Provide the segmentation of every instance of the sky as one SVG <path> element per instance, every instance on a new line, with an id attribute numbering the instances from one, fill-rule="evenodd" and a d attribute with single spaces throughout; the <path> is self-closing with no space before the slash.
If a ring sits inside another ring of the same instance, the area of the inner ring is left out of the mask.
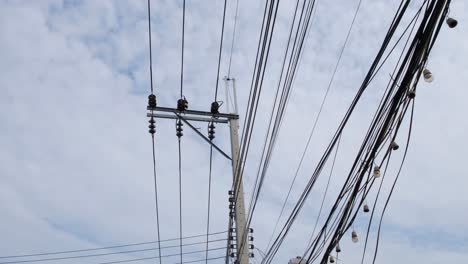
<path id="1" fill-rule="evenodd" d="M 24 1 L 0 0 L 0 7 L 0 235 L 0 257 L 4 256 L 101 247 L 157 240 L 151 141 L 146 114 L 147 96 L 150 92 L 147 11 L 146 1 L 80 1 L 76 0 Z M 465 166 L 468 125 L 466 121 L 468 70 L 468 6 L 466 2 L 454 0 L 449 13 L 459 21 L 458 27 L 451 29 L 444 25 L 427 64 L 434 76 L 432 84 L 421 81 L 417 91 L 412 141 L 404 168 L 384 219 L 377 263 L 436 263 L 463 262 L 468 256 L 468 170 Z M 316 11 L 278 141 L 252 223 L 256 247 L 265 250 L 333 71 L 359 0 L 317 0 Z M 363 0 L 304 161 L 285 211 L 290 211 L 363 80 L 397 8 L 399 1 Z M 190 1 L 186 3 L 185 53 L 183 91 L 191 109 L 208 110 L 213 99 L 217 78 L 218 53 L 224 1 Z M 182 1 L 151 0 L 154 87 L 159 106 L 175 107 L 180 91 Z M 182 140 L 183 236 L 206 234 L 209 146 L 185 125 Z M 179 237 L 178 163 L 174 120 L 157 120 L 155 137 L 161 240 Z M 250 153 L 246 165 L 244 186 L 248 203 L 251 195 L 293 12 L 295 1 L 283 0 L 281 3 Z M 265 1 L 239 0 L 236 35 L 232 55 L 231 77 L 236 78 L 241 124 L 247 102 Z M 344 133 L 324 207 L 331 205 L 343 182 L 378 103 L 395 62 L 394 57 L 382 70 L 364 96 Z M 273 263 L 284 263 L 303 252 L 316 221 L 328 174 L 324 173 L 319 179 L 296 222 Z M 232 180 L 230 162 L 214 151 L 210 233 L 226 231 L 228 216 L 228 193 Z M 225 84 L 221 79 L 227 75 L 236 5 L 236 1 L 230 0 L 227 5 L 225 33 L 219 80 L 220 101 L 225 99 Z M 340 263 L 357 263 L 362 256 L 363 240 L 369 215 L 359 214 L 354 225 L 361 241 L 355 245 L 348 240 L 341 243 Z M 99 263 L 156 256 L 152 251 L 68 260 L 44 261 L 38 263 Z M 230 154 L 229 128 L 222 123 L 216 127 L 216 143 Z M 391 180 L 397 171 L 402 151 L 395 155 L 383 192 L 388 193 Z M 404 22 L 408 22 L 423 0 L 413 0 Z M 204 253 L 184 255 L 184 261 L 204 259 Z M 185 247 L 185 252 L 205 250 L 204 243 Z M 224 248 L 226 241 L 210 242 L 210 249 Z M 225 250 L 210 250 L 209 257 L 224 256 Z M 178 263 L 179 257 L 166 257 L 162 263 Z M 163 254 L 178 254 L 179 248 L 163 249 Z M 204 236 L 185 241 L 191 243 L 206 241 Z M 0 263 L 34 258 L 10 259 L 0 258 Z M 226 238 L 223 233 L 209 237 L 213 240 Z M 202 132 L 206 132 L 206 123 L 196 123 Z M 373 246 L 366 258 L 366 263 L 371 261 Z M 178 240 L 163 244 L 177 247 Z M 383 203 L 381 199 L 376 210 L 381 213 Z M 370 236 L 375 243 L 375 225 Z M 155 259 L 134 263 L 155 263 Z M 402 147 L 405 136 L 398 139 Z M 221 259 L 209 263 L 224 263 Z"/>

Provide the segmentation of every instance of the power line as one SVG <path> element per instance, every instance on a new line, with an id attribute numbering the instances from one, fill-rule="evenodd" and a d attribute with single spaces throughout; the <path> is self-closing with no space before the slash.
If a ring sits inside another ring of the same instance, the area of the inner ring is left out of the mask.
<path id="1" fill-rule="evenodd" d="M 225 0 L 224 3 L 223 14 L 222 23 L 221 36 L 220 43 L 218 60 L 217 75 L 215 93 L 214 100 L 216 103 L 217 99 L 218 90 L 219 82 L 219 77 L 221 60 L 222 54 L 223 41 L 225 22 L 226 10 L 227 0 Z"/>
<path id="2" fill-rule="evenodd" d="M 152 146 L 153 168 L 154 185 L 155 195 L 155 204 L 156 218 L 156 222 L 157 240 L 160 241 L 159 214 L 158 201 L 157 184 L 156 163 L 155 152 L 155 148 L 154 133 L 151 133 L 151 129 L 150 131 L 152 139 Z M 153 94 L 153 81 L 152 58 L 152 50 L 151 33 L 152 35 L 151 26 L 151 9 L 150 0 L 147 1 L 148 19 L 148 31 L 149 45 L 150 67 L 150 76 L 151 94 Z M 154 121 L 152 117 L 150 123 L 154 128 Z M 159 255 L 161 255 L 160 247 L 160 242 L 158 242 Z M 160 263 L 161 264 L 161 260 Z"/>
<path id="3" fill-rule="evenodd" d="M 159 251 L 159 255 L 161 255 L 160 247 L 161 249 L 160 240 L 160 229 L 159 210 L 158 201 L 157 182 L 156 166 L 155 145 L 154 134 L 151 135 L 152 141 L 152 147 L 153 167 L 154 184 L 155 198 L 155 205 L 156 217 L 157 231 L 158 247 Z M 160 263 L 161 264 L 161 260 Z"/>
<path id="4" fill-rule="evenodd" d="M 179 165 L 178 169 L 179 173 L 179 223 L 180 251 L 180 260 L 181 264 L 183 262 L 182 255 L 182 207 L 182 167 L 181 148 L 181 140 L 179 136 L 178 141 L 178 157 Z"/>
<path id="5" fill-rule="evenodd" d="M 210 215 L 211 195 L 211 190 L 212 174 L 212 170 L 213 152 L 213 148 L 211 144 L 210 146 L 210 152 L 209 171 L 208 190 L 208 196 L 207 213 L 207 235 L 208 233 L 209 233 L 210 225 Z M 209 246 L 208 239 L 208 234 L 206 238 L 206 252 L 205 256 L 206 260 L 206 264 L 208 261 L 208 250 Z"/>
<path id="6" fill-rule="evenodd" d="M 114 252 L 102 253 L 84 255 L 49 258 L 40 259 L 24 260 L 16 260 L 12 261 L 0 262 L 0 264 L 26 263 L 33 262 L 53 261 L 71 259 L 77 259 L 95 257 L 100 257 L 105 256 L 125 254 L 141 252 L 152 251 L 157 250 L 166 249 L 172 248 L 179 247 L 179 245 L 174 245 L 172 246 L 158 247 L 139 249 L 130 250 Z M 203 244 L 206 242 L 202 241 L 204 242 L 197 242 L 184 244 L 183 246 L 190 246 Z M 208 241 L 212 243 L 223 241 L 227 240 L 225 239 L 218 239 L 216 240 Z"/>
<path id="7" fill-rule="evenodd" d="M 184 76 L 183 78 L 184 68 L 184 52 L 185 34 L 185 2 L 187 1 L 183 0 L 183 5 L 182 28 L 182 36 L 181 55 L 181 66 L 180 89 L 180 96 L 182 99 L 183 95 L 183 82 Z"/>
<path id="8" fill-rule="evenodd" d="M 154 259 L 158 258 L 160 257 L 154 256 L 156 257 L 150 257 L 133 259 L 117 261 L 114 261 L 97 263 L 95 264 L 108 264 L 125 263 L 138 261 Z M 183 262 L 175 263 L 177 264 L 192 263 L 201 262 L 205 260 L 206 259 L 202 259 L 200 260 L 195 260 Z M 200 253 L 205 251 L 192 251 L 194 252 L 190 252 L 184 253 L 184 255 L 191 254 Z M 166 257 L 178 256 L 177 255 L 179 254 L 173 254 L 171 255 L 161 256 L 161 258 Z M 224 258 L 224 255 L 223 257 L 219 257 L 211 258 L 208 260 L 213 260 L 217 259 Z M 225 248 L 218 248 L 216 249 L 212 249 L 211 251 L 219 250 Z"/>
<path id="9" fill-rule="evenodd" d="M 236 31 L 237 25 L 238 14 L 239 0 L 236 0 L 236 6 L 235 13 L 233 30 L 231 46 L 229 61 L 228 72 L 227 76 L 229 80 L 230 79 L 231 65 L 232 61 L 232 57 L 234 48 Z"/>
<path id="10" fill-rule="evenodd" d="M 149 44 L 149 57 L 150 63 L 149 67 L 150 75 L 150 80 L 151 94 L 153 94 L 153 79 L 152 60 L 152 51 L 151 32 L 151 14 L 150 9 L 151 11 L 150 4 L 150 0 L 147 1 L 148 9 L 148 26 Z"/>
<path id="11" fill-rule="evenodd" d="M 0 256 L 0 259 L 11 258 L 31 257 L 36 256 L 54 255 L 72 253 L 92 251 L 111 249 L 118 248 L 136 246 L 144 245 L 153 244 L 161 242 L 166 242 L 179 240 L 179 238 L 173 238 L 169 239 L 144 242 L 128 244 L 119 245 L 103 247 L 83 249 L 73 250 L 62 251 L 50 252 L 40 253 L 28 254 L 16 255 L 4 256 Z M 185 240 L 193 238 L 203 237 L 207 234 L 200 234 L 198 235 L 194 235 L 181 238 Z M 227 231 L 220 231 L 222 232 L 218 232 L 210 233 L 211 236 L 227 233 Z M 162 247 L 160 248 L 164 248 L 166 247 Z M 204 243 L 206 242 L 201 242 Z M 184 244 L 187 245 L 189 244 Z"/>

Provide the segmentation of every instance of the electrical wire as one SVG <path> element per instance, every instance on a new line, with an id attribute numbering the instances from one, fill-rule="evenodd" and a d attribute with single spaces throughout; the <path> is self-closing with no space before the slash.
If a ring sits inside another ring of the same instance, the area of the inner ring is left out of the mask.
<path id="1" fill-rule="evenodd" d="M 312 245 L 312 240 L 314 236 L 323 208 L 324 204 L 328 191 L 330 183 L 333 173 L 337 156 L 339 149 L 341 141 L 341 136 L 340 134 L 336 148 L 331 167 L 329 175 L 325 189 L 322 199 L 318 214 L 309 240 L 308 245 Z M 306 250 L 302 256 L 302 258 L 304 258 L 307 252 Z"/>
<path id="2" fill-rule="evenodd" d="M 159 212 L 158 199 L 158 195 L 156 167 L 156 162 L 155 145 L 154 134 L 151 135 L 152 141 L 152 147 L 153 167 L 153 173 L 154 183 L 155 203 L 156 218 L 157 228 L 157 236 L 159 252 L 159 255 L 161 255 L 161 251 L 160 250 L 161 247 L 160 242 L 160 227 Z M 161 264 L 161 260 L 160 263 Z"/>
<path id="3" fill-rule="evenodd" d="M 48 252 L 37 253 L 29 254 L 14 255 L 4 256 L 0 256 L 0 259 L 11 258 L 16 258 L 33 257 L 37 256 L 56 255 L 61 254 L 74 253 L 92 251 L 112 249 L 126 247 L 138 246 L 143 245 L 153 244 L 163 242 L 176 241 L 180 238 L 170 238 L 172 239 L 167 239 L 155 241 L 151 241 L 135 243 L 118 245 L 102 247 L 73 250 L 62 251 Z M 204 237 L 207 235 L 205 234 L 200 234 L 198 235 L 194 235 L 181 238 L 186 240 L 193 238 Z M 209 234 L 211 236 L 227 233 L 227 231 L 222 231 L 218 232 L 214 232 Z M 190 245 L 192 244 L 184 244 L 184 246 Z M 205 243 L 204 241 L 199 243 Z M 166 247 L 160 247 L 163 248 L 168 248 Z"/>
<path id="4" fill-rule="evenodd" d="M 153 94 L 153 79 L 152 60 L 152 54 L 151 27 L 151 11 L 150 0 L 147 1 L 148 20 L 148 27 L 149 51 L 149 56 L 150 64 L 149 62 L 150 80 L 151 94 Z"/>
<path id="5" fill-rule="evenodd" d="M 183 85 L 184 75 L 183 77 L 184 69 L 184 54 L 185 36 L 185 10 L 186 2 L 187 1 L 183 0 L 183 4 L 182 13 L 183 11 L 182 20 L 182 33 L 181 56 L 181 60 L 180 85 L 180 98 L 183 98 Z"/>
<path id="6" fill-rule="evenodd" d="M 173 246 L 158 247 L 138 249 L 122 251 L 114 252 L 102 253 L 92 254 L 73 256 L 58 257 L 50 258 L 37 259 L 25 260 L 14 260 L 12 261 L 8 260 L 0 263 L 1 264 L 25 263 L 35 262 L 52 261 L 72 259 L 77 259 L 95 257 L 100 257 L 105 256 L 125 254 L 150 251 L 179 247 L 179 245 L 171 245 Z M 205 244 L 205 241 L 201 242 L 197 242 L 184 244 L 183 246 L 191 246 L 196 245 Z M 221 242 L 219 241 L 224 241 L 227 239 L 219 239 L 210 241 L 210 243 Z"/>
<path id="7" fill-rule="evenodd" d="M 359 12 L 362 0 L 360 0 L 357 7 L 355 12 L 344 42 L 340 51 L 334 70 L 332 74 L 324 96 L 321 103 L 318 113 L 314 121 L 313 125 L 303 152 L 294 176 L 289 188 L 287 195 L 283 203 L 282 208 L 278 217 L 277 218 L 274 228 L 267 247 L 268 248 L 275 233 L 279 222 L 284 212 L 285 207 L 289 199 L 292 189 L 294 185 L 299 172 L 308 149 L 317 124 L 320 117 L 327 98 L 333 82 L 335 76 L 341 61 L 345 48 L 347 44 L 358 13 Z"/>
<path id="8" fill-rule="evenodd" d="M 159 216 L 158 201 L 157 184 L 156 163 L 155 150 L 155 146 L 154 133 L 151 134 L 152 140 L 152 147 L 153 169 L 154 184 L 155 196 L 155 202 L 156 222 L 157 240 L 160 241 L 160 230 L 159 223 L 160 225 Z M 150 75 L 150 82 L 151 94 L 155 93 L 154 92 L 153 85 L 152 52 L 152 46 L 151 15 L 151 9 L 150 0 L 147 1 L 148 21 L 148 28 L 149 50 L 149 57 L 150 63 L 149 67 Z M 158 249 L 160 247 L 160 243 L 158 241 Z M 160 249 L 159 250 L 159 254 L 161 255 Z M 161 264 L 161 260 L 160 263 Z"/>
<path id="9" fill-rule="evenodd" d="M 210 152 L 209 171 L 208 190 L 208 197 L 207 214 L 207 235 L 209 232 L 210 226 L 210 214 L 211 196 L 211 192 L 212 176 L 212 172 L 213 148 L 211 144 L 210 147 Z M 208 261 L 208 255 L 209 243 L 209 239 L 208 234 L 206 237 L 206 255 L 205 253 L 206 264 Z"/>
<path id="10" fill-rule="evenodd" d="M 233 30 L 231 46 L 229 60 L 228 69 L 227 78 L 230 79 L 231 66 L 232 62 L 232 57 L 234 48 L 237 25 L 238 13 L 239 4 L 239 0 L 236 0 L 236 6 L 235 13 Z"/>
<path id="11" fill-rule="evenodd" d="M 391 188 L 383 209 L 381 215 L 378 228 L 376 246 L 374 253 L 373 264 L 375 263 L 378 251 L 380 237 L 382 222 L 385 213 L 389 202 L 394 190 L 396 184 L 398 180 L 402 170 L 402 168 L 406 159 L 409 145 L 411 137 L 411 133 L 413 124 L 414 112 L 414 99 L 412 102 L 412 107 L 409 126 L 407 140 L 405 150 L 403 156 L 402 162 L 401 163 L 397 174 L 393 184 Z"/>
<path id="12" fill-rule="evenodd" d="M 178 161 L 179 181 L 179 233 L 180 241 L 179 239 L 180 249 L 180 262 L 183 263 L 183 259 L 182 254 L 183 256 L 182 247 L 182 233 L 183 235 L 182 226 L 182 166 L 181 147 L 181 140 L 179 136 L 178 141 Z"/>
<path id="13" fill-rule="evenodd" d="M 217 101 L 218 88 L 219 84 L 219 79 L 220 67 L 222 55 L 222 51 L 224 34 L 225 20 L 226 14 L 226 10 L 227 0 L 224 0 L 223 16 L 222 21 L 221 38 L 220 43 L 218 60 L 217 73 L 216 85 L 215 92 L 214 101 Z"/>
<path id="14" fill-rule="evenodd" d="M 315 240 L 310 255 L 317 254 L 314 249 L 317 249 L 319 239 L 325 232 L 331 218 L 340 203 L 345 207 L 340 208 L 339 218 L 335 218 L 337 225 L 333 224 L 333 235 L 330 242 L 323 256 L 321 263 L 327 263 L 329 254 L 344 233 L 350 226 L 356 216 L 356 212 L 348 224 L 357 195 L 362 192 L 361 184 L 365 171 L 369 168 L 369 164 L 374 160 L 376 151 L 380 148 L 385 139 L 389 135 L 387 131 L 393 126 L 397 112 L 401 111 L 405 112 L 405 107 L 401 108 L 406 89 L 410 86 L 408 84 L 414 77 L 415 69 L 420 69 L 421 66 L 417 64 L 417 60 L 426 60 L 419 55 L 411 52 L 406 56 L 404 65 L 399 71 L 397 76 L 401 76 L 404 70 L 406 74 L 400 86 L 394 85 L 385 97 L 385 102 L 377 113 L 379 117 L 374 119 L 368 133 L 352 167 L 351 171 L 336 202 L 331 209 L 330 214 L 321 230 Z M 409 1 L 402 1 L 380 49 L 363 83 L 327 149 L 312 175 L 310 180 L 277 239 L 269 249 L 267 253 L 267 257 L 264 263 L 269 263 L 284 239 L 285 235 L 290 228 L 321 171 L 330 154 L 350 116 L 362 94 L 369 84 L 371 78 L 382 57 L 385 50 L 409 4 Z M 413 43 L 424 46 L 424 49 L 418 50 L 419 54 L 425 53 L 427 55 L 429 50 L 433 47 L 434 41 L 427 44 L 427 39 L 418 43 L 416 38 Z M 342 200 L 347 193 L 346 204 L 341 203 Z M 429 27 L 428 34 L 432 34 L 435 31 Z M 408 65 L 409 56 L 413 56 L 412 60 Z M 399 124 L 394 130 L 395 135 L 398 130 Z M 323 239 L 327 239 L 327 234 Z M 432 17 L 432 21 L 436 20 Z M 425 28 L 422 24 L 421 28 Z M 435 40 L 434 36 L 431 40 Z M 367 151 L 365 151 L 367 145 Z"/>
<path id="15" fill-rule="evenodd" d="M 150 257 L 133 259 L 116 261 L 105 262 L 97 263 L 95 264 L 111 264 L 124 263 L 140 261 L 147 260 L 156 259 L 160 257 L 155 256 L 157 257 Z M 201 260 L 196 260 L 181 262 L 175 263 L 177 264 L 192 263 L 201 262 L 202 262 L 206 259 L 199 259 Z M 195 252 L 190 252 L 184 253 L 184 255 L 191 254 L 200 253 L 205 251 L 193 251 Z M 161 258 L 168 257 L 176 256 L 179 254 L 173 254 L 171 255 L 161 256 Z M 217 259 L 224 258 L 224 256 L 222 257 L 217 257 L 211 258 L 208 260 L 213 260 Z M 214 249 L 211 251 L 216 250 L 220 250 L 218 249 Z"/>

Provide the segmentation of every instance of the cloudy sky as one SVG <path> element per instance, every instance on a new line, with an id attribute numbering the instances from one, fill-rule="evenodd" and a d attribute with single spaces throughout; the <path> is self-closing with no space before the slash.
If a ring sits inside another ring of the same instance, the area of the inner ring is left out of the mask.
<path id="1" fill-rule="evenodd" d="M 145 0 L 119 1 L 18 1 L 0 0 L 0 7 L 0 249 L 0 256 L 89 248 L 156 240 L 151 142 L 147 129 L 146 105 L 149 92 L 147 10 Z M 468 4 L 461 0 L 452 2 L 450 14 L 460 21 L 456 29 L 443 28 L 427 64 L 436 78 L 431 84 L 421 82 L 417 93 L 413 137 L 406 163 L 385 218 L 378 263 L 464 263 L 468 255 L 468 170 L 465 166 L 468 125 L 466 121 L 468 70 Z M 317 1 L 316 12 L 271 165 L 253 220 L 256 247 L 265 250 L 331 76 L 359 0 Z M 360 85 L 378 48 L 400 1 L 363 0 L 349 40 L 286 210 L 291 209 Z M 223 1 L 189 1 L 186 6 L 186 30 L 184 92 L 191 109 L 208 110 L 214 95 L 223 5 Z M 182 1 L 159 1 L 152 1 L 152 23 L 154 82 L 159 106 L 174 107 L 179 96 Z M 182 139 L 183 185 L 183 237 L 206 233 L 209 146 L 187 127 Z M 161 239 L 178 238 L 178 205 L 177 142 L 173 120 L 157 120 L 156 154 L 159 191 Z M 251 193 L 287 38 L 295 1 L 283 0 L 281 4 L 249 159 L 246 165 L 245 188 L 248 197 Z M 231 74 L 237 81 L 241 123 L 248 96 L 264 5 L 264 1 L 239 0 L 238 24 L 233 53 Z M 395 60 L 391 59 L 369 88 L 344 134 L 325 205 L 330 205 L 339 190 L 382 94 Z M 327 180 L 326 172 L 318 181 L 297 221 L 273 263 L 287 263 L 288 259 L 302 253 L 312 232 Z M 230 163 L 215 151 L 210 232 L 226 231 L 228 210 L 227 193 L 231 183 Z M 221 78 L 227 74 L 236 3 L 230 0 L 227 7 L 225 45 L 221 66 Z M 97 263 L 155 256 L 155 251 L 39 263 Z M 362 253 L 363 243 L 342 242 L 341 263 L 357 263 Z M 218 125 L 215 142 L 229 152 L 229 131 L 226 125 Z M 363 238 L 369 215 L 358 215 L 354 228 Z M 423 0 L 414 0 L 404 21 L 408 21 Z M 400 156 L 396 155 L 388 176 L 394 178 Z M 203 259 L 205 254 L 184 255 L 184 261 Z M 203 243 L 184 248 L 187 252 L 205 249 Z M 163 249 L 163 255 L 178 254 L 178 248 Z M 223 256 L 225 250 L 212 250 L 209 257 Z M 178 257 L 167 257 L 162 263 L 177 263 Z M 210 244 L 213 249 L 226 246 L 224 241 Z M 220 83 L 220 98 L 225 99 L 224 82 Z M 1 263 L 35 258 L 2 259 Z M 187 239 L 187 243 L 205 241 L 201 238 Z M 195 124 L 206 132 L 206 123 Z M 165 246 L 177 245 L 177 241 L 166 242 Z M 212 239 L 222 239 L 225 235 L 216 235 Z M 376 208 L 381 212 L 382 202 Z"/>

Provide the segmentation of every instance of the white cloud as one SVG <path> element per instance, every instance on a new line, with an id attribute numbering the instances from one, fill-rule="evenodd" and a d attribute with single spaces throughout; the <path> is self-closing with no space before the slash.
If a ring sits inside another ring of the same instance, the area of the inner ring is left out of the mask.
<path id="1" fill-rule="evenodd" d="M 146 97 L 149 90 L 146 1 L 56 1 L 44 2 L 3 1 L 0 5 L 0 130 L 0 207 L 2 211 L 0 255 L 57 250 L 151 240 L 155 239 L 155 218 L 150 137 L 147 132 Z M 467 144 L 464 138 L 468 127 L 465 121 L 467 70 L 466 4 L 459 1 L 452 4 L 451 14 L 459 19 L 459 26 L 453 30 L 444 27 L 428 64 L 437 79 L 431 84 L 422 83 L 418 90 L 414 134 L 408 160 L 384 221 L 384 232 L 380 247 L 379 262 L 393 263 L 461 261 L 467 257 L 467 196 L 465 192 L 467 170 L 463 160 Z M 309 131 L 323 95 L 357 1 L 319 1 L 317 16 L 312 29 L 264 190 L 254 220 L 256 247 L 265 247 Z M 395 2 L 364 2 L 305 162 L 292 196 L 294 201 L 348 105 L 381 41 L 395 8 Z M 208 109 L 213 97 L 223 1 L 188 2 L 184 93 L 193 109 Z M 174 106 L 179 93 L 181 5 L 175 1 L 153 1 L 153 42 L 156 91 L 160 105 Z M 184 235 L 198 234 L 205 231 L 209 147 L 186 127 L 183 141 Z M 157 121 L 157 153 L 161 211 L 161 238 L 178 237 L 177 144 L 173 121 Z M 241 0 L 236 48 L 233 57 L 233 76 L 237 78 L 241 108 L 245 110 L 264 3 Z M 246 191 L 250 192 L 277 80 L 293 2 L 283 1 L 281 6 L 255 134 L 246 173 Z M 367 95 L 343 140 L 329 197 L 336 192 L 371 115 L 388 74 L 385 71 Z M 302 252 L 312 228 L 326 177 L 322 177 L 276 261 L 280 263 Z M 227 193 L 231 179 L 228 160 L 215 154 L 211 231 L 225 230 L 227 217 Z M 229 1 L 221 77 L 226 73 L 235 1 Z M 342 259 L 347 263 L 354 263 L 360 256 L 362 244 L 344 244 Z M 217 139 L 224 150 L 229 150 L 228 128 L 217 126 Z M 366 216 L 360 216 L 356 227 L 363 237 Z M 206 124 L 199 124 L 204 132 Z"/>

